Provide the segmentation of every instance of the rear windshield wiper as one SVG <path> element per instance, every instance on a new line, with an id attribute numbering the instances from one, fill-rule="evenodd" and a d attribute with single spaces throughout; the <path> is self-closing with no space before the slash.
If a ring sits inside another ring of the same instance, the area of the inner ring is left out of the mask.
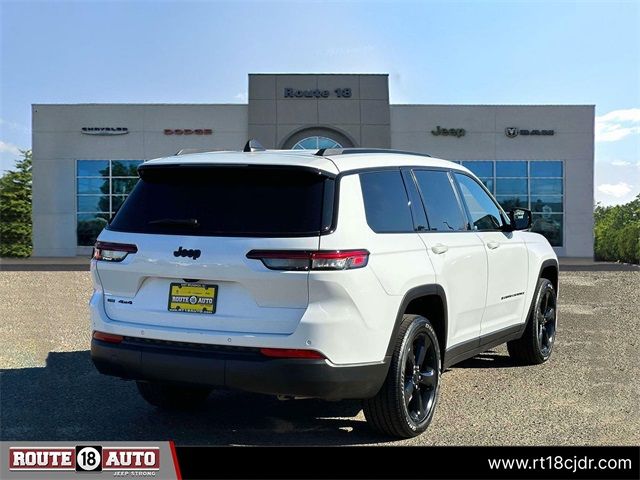
<path id="1" fill-rule="evenodd" d="M 181 226 L 198 227 L 199 223 L 197 219 L 193 218 L 178 219 L 174 218 L 163 218 L 149 221 L 148 224 L 161 225 L 177 226 Z"/>

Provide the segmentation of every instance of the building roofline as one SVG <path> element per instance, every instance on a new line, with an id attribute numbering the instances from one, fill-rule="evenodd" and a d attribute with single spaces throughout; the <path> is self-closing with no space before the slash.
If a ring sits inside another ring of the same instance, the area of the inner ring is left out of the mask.
<path id="1" fill-rule="evenodd" d="M 398 104 L 390 103 L 391 108 L 395 106 L 410 107 L 478 107 L 595 107 L 595 104 Z"/>
<path id="2" fill-rule="evenodd" d="M 204 107 L 227 106 L 248 106 L 248 103 L 179 103 L 175 102 L 171 103 L 164 102 L 158 103 L 125 103 L 119 102 L 111 103 L 97 102 L 91 103 L 81 102 L 79 103 L 31 103 L 33 107 L 40 106 L 190 106 Z M 596 104 L 401 104 L 389 103 L 390 107 L 590 107 L 595 108 Z"/>
<path id="3" fill-rule="evenodd" d="M 308 76 L 312 75 L 319 76 L 317 75 L 328 76 L 353 76 L 357 75 L 380 76 L 389 76 L 389 73 L 371 73 L 367 72 L 347 73 L 319 73 L 315 72 L 305 73 L 297 73 L 275 72 L 269 72 L 265 73 L 261 72 L 259 73 L 250 73 L 247 75 L 275 75 L 298 76 Z"/>
<path id="4" fill-rule="evenodd" d="M 170 103 L 163 102 L 161 103 L 117 103 L 119 102 L 111 103 L 85 103 L 81 102 L 79 103 L 32 103 L 31 106 L 202 106 L 206 107 L 217 106 L 248 106 L 248 103 L 176 103 L 178 102 Z"/>

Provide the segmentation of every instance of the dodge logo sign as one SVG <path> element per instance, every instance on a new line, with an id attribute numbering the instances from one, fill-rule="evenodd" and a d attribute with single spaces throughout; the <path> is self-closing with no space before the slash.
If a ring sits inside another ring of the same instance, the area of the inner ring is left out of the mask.
<path id="1" fill-rule="evenodd" d="M 164 129 L 164 134 L 167 135 L 212 135 L 212 129 Z"/>
<path id="2" fill-rule="evenodd" d="M 505 135 L 509 138 L 514 138 L 519 135 L 524 136 L 552 136 L 555 134 L 555 130 L 543 129 L 520 129 L 516 127 L 506 127 L 505 130 Z"/>

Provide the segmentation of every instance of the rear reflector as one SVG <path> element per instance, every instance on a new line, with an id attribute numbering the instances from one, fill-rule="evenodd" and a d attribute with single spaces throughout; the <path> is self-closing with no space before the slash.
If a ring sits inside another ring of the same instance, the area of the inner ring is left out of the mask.
<path id="1" fill-rule="evenodd" d="M 138 252 L 137 245 L 97 241 L 95 245 L 93 258 L 97 260 L 105 261 L 118 262 L 122 261 L 129 253 L 134 254 Z"/>
<path id="2" fill-rule="evenodd" d="M 318 270 L 345 270 L 361 268 L 366 266 L 368 262 L 369 252 L 363 249 L 355 250 L 318 251 L 274 250 L 253 250 L 247 253 L 247 258 L 261 260 L 266 267 L 273 270 L 301 271 Z"/>
<path id="3" fill-rule="evenodd" d="M 93 338 L 97 340 L 103 341 L 109 343 L 121 343 L 123 340 L 123 336 L 114 334 L 106 333 L 97 331 L 93 331 Z"/>
<path id="4" fill-rule="evenodd" d="M 325 359 L 326 357 L 320 353 L 314 350 L 298 349 L 270 348 L 261 348 L 260 351 L 262 355 L 273 358 L 286 358 L 309 359 Z"/>

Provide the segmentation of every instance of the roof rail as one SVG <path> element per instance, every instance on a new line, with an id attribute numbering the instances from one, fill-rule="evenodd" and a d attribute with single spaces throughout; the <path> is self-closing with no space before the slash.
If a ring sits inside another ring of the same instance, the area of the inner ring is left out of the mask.
<path id="1" fill-rule="evenodd" d="M 216 151 L 209 148 L 204 148 L 200 149 L 196 148 L 184 148 L 179 150 L 179 151 L 175 153 L 176 156 L 180 155 L 198 153 L 206 153 Z"/>
<path id="2" fill-rule="evenodd" d="M 330 156 L 351 154 L 372 153 L 387 153 L 396 154 L 411 155 L 427 157 L 431 157 L 430 154 L 407 151 L 391 149 L 373 148 L 323 148 L 318 150 L 315 155 L 320 156 Z"/>

